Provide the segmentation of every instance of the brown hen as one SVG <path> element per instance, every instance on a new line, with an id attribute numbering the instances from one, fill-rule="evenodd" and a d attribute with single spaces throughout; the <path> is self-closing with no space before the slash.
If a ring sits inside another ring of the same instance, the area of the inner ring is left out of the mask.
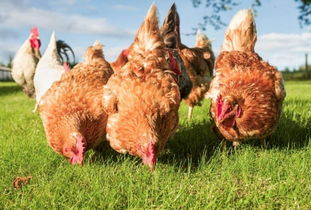
<path id="1" fill-rule="evenodd" d="M 264 61 L 261 58 L 254 50 L 256 39 L 256 30 L 252 12 L 251 10 L 240 10 L 232 20 L 227 30 L 221 52 L 216 62 L 216 75 L 212 82 L 208 95 L 212 100 L 210 112 L 216 126 L 214 130 L 220 136 L 229 141 L 233 141 L 233 145 L 236 146 L 241 142 L 251 138 L 259 138 L 264 146 L 265 146 L 265 138 L 273 132 L 276 127 L 281 114 L 282 104 L 286 94 L 284 89 L 282 77 L 281 73 L 275 68 Z"/>
<path id="2" fill-rule="evenodd" d="M 136 36 L 134 41 L 127 53 L 127 61 L 110 79 L 104 89 L 104 107 L 109 116 L 107 124 L 107 138 L 112 148 L 121 153 L 127 153 L 142 158 L 143 162 L 153 170 L 156 162 L 156 157 L 164 147 L 168 139 L 174 132 L 178 123 L 178 110 L 180 102 L 180 95 L 176 81 L 177 75 L 170 67 L 168 62 L 165 57 L 166 55 L 165 47 L 159 32 L 156 6 L 152 5 Z"/>
<path id="3" fill-rule="evenodd" d="M 94 148 L 101 140 L 105 134 L 107 120 L 107 116 L 102 106 L 103 88 L 112 74 L 112 70 L 109 64 L 105 61 L 102 49 L 102 45 L 97 42 L 87 49 L 85 55 L 85 62 L 78 64 L 69 72 L 63 75 L 60 81 L 55 82 L 43 96 L 39 108 L 40 114 L 44 127 L 48 142 L 54 151 L 70 159 L 71 164 L 82 164 L 85 151 L 90 148 Z"/>
<path id="4" fill-rule="evenodd" d="M 170 29 L 170 27 L 164 27 L 167 25 L 174 24 L 175 29 L 175 33 L 177 37 L 177 46 L 180 55 L 186 68 L 186 71 L 192 83 L 192 89 L 185 101 L 189 107 L 188 114 L 188 119 L 192 118 L 192 111 L 194 106 L 199 105 L 204 98 L 205 93 L 208 91 L 209 85 L 213 75 L 213 70 L 214 66 L 215 58 L 214 54 L 212 50 L 211 42 L 206 35 L 198 31 L 196 38 L 196 44 L 194 48 L 190 48 L 185 45 L 181 43 L 180 32 L 180 21 L 178 12 L 177 12 L 175 4 L 173 4 L 168 13 L 163 24 L 162 30 L 162 34 L 167 33 L 165 28 Z"/>

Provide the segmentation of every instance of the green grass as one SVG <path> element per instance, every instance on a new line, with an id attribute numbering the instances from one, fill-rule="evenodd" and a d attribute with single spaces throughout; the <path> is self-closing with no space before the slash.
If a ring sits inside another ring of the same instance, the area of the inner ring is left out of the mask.
<path id="1" fill-rule="evenodd" d="M 219 144 L 210 128 L 209 105 L 208 101 L 204 101 L 203 106 L 195 108 L 193 121 L 187 122 L 186 117 L 187 107 L 183 104 L 180 110 L 180 127 L 174 137 L 169 141 L 165 150 L 160 156 L 154 173 L 150 173 L 148 168 L 141 165 L 141 161 L 134 157 L 118 154 L 108 148 L 100 155 L 90 151 L 86 153 L 86 161 L 83 167 L 70 165 L 67 160 L 53 152 L 46 141 L 41 121 L 37 114 L 33 114 L 34 101 L 26 97 L 14 83 L 0 83 L 0 209 L 48 209 L 163 209 L 246 209 L 309 209 L 311 205 L 311 104 L 311 81 L 286 83 L 287 96 L 284 106 L 284 113 L 277 131 L 268 140 L 269 144 L 266 150 L 261 149 L 258 141 L 251 141 L 244 144 L 236 151 L 229 150 L 225 152 L 219 151 Z M 12 187 L 12 180 L 18 176 L 32 176 L 30 183 L 17 190 Z"/>

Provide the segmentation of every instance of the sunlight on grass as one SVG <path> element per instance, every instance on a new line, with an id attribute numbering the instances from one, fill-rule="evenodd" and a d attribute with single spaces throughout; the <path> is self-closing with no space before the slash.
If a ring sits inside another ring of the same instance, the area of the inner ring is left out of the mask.
<path id="1" fill-rule="evenodd" d="M 41 121 L 38 115 L 33 113 L 34 101 L 26 97 L 14 83 L 6 82 L 0 83 L 0 177 L 0 208 L 17 209 L 23 208 L 32 209 L 64 209 L 79 209 L 83 208 L 92 209 L 197 209 L 222 208 L 291 209 L 306 209 L 310 207 L 311 199 L 311 180 L 308 176 L 311 172 L 311 148 L 310 144 L 311 128 L 311 81 L 306 82 L 286 82 L 287 96 L 284 105 L 284 112 L 277 130 L 268 140 L 269 144 L 267 150 L 262 150 L 258 141 L 251 141 L 244 144 L 236 151 L 219 152 L 219 143 L 210 128 L 209 101 L 205 100 L 202 106 L 194 109 L 194 118 L 190 121 L 186 121 L 187 107 L 183 104 L 180 109 L 180 126 L 176 133 L 169 141 L 166 148 L 160 156 L 154 173 L 150 173 L 148 168 L 143 166 L 140 160 L 134 157 L 118 154 L 107 147 L 100 155 L 92 151 L 87 152 L 84 167 L 70 165 L 67 160 L 53 152 L 46 141 Z M 32 176 L 30 183 L 17 190 L 12 187 L 12 180 L 18 176 Z"/>

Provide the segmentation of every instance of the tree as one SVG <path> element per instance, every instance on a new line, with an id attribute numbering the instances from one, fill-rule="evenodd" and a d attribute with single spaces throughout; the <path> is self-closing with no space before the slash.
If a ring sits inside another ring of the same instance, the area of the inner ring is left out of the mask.
<path id="1" fill-rule="evenodd" d="M 240 1 L 236 0 L 191 0 L 194 7 L 196 8 L 204 4 L 205 7 L 209 10 L 210 10 L 208 14 L 211 14 L 203 17 L 203 21 L 197 25 L 199 26 L 195 28 L 192 28 L 196 31 L 199 28 L 204 31 L 205 31 L 207 25 L 209 25 L 213 26 L 215 30 L 216 30 L 220 29 L 226 25 L 221 19 L 222 13 L 232 9 L 240 4 Z M 299 4 L 298 8 L 300 13 L 298 17 L 299 23 L 301 27 L 311 25 L 311 0 L 293 0 Z M 256 13 L 256 8 L 260 6 L 261 6 L 263 0 L 251 0 L 253 1 L 251 6 L 254 10 Z"/>
<path id="2" fill-rule="evenodd" d="M 311 0 L 295 0 L 295 1 L 300 3 L 299 7 L 298 8 L 300 13 L 298 17 L 298 18 L 300 22 L 300 26 L 303 27 L 305 25 L 311 25 Z"/>
<path id="3" fill-rule="evenodd" d="M 11 55 L 10 54 L 8 62 L 6 66 L 6 67 L 11 68 L 12 68 L 13 56 Z"/>

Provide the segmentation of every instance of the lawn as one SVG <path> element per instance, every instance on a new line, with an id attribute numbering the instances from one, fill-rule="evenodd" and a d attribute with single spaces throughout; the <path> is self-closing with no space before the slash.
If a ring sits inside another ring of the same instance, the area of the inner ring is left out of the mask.
<path id="1" fill-rule="evenodd" d="M 287 96 L 284 106 L 284 112 L 277 130 L 268 140 L 268 149 L 261 149 L 259 141 L 251 141 L 241 145 L 236 151 L 230 149 L 222 152 L 219 148 L 219 143 L 210 128 L 209 104 L 206 99 L 202 106 L 194 109 L 194 118 L 190 121 L 186 120 L 187 107 L 183 104 L 180 109 L 180 127 L 174 136 L 169 141 L 166 148 L 160 156 L 154 173 L 150 173 L 149 169 L 141 164 L 139 159 L 129 156 L 119 154 L 106 147 L 100 155 L 91 151 L 87 152 L 84 167 L 70 165 L 69 161 L 53 152 L 46 141 L 41 121 L 38 115 L 33 113 L 34 101 L 26 97 L 14 83 L 6 82 L 0 84 L 0 209 L 96 209 L 225 209 L 280 209 L 311 209 L 311 81 L 286 83 Z M 13 189 L 12 182 L 16 176 L 32 176 L 30 182 L 19 189 Z"/>

